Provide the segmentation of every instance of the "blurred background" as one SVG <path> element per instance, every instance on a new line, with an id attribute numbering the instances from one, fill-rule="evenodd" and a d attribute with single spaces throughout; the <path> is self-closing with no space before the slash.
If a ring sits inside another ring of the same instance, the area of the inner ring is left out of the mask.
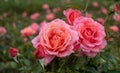
<path id="1" fill-rule="evenodd" d="M 31 43 L 31 41 L 38 33 L 38 29 L 40 25 L 43 21 L 47 21 L 48 22 L 56 18 L 60 18 L 64 20 L 66 20 L 64 14 L 63 16 L 63 11 L 68 8 L 71 8 L 80 10 L 83 14 L 84 16 L 91 17 L 95 20 L 102 24 L 105 28 L 107 36 L 106 35 L 106 39 L 108 43 L 105 49 L 98 55 L 90 61 L 89 67 L 83 65 L 83 67 L 79 66 L 82 69 L 79 69 L 79 72 L 84 73 L 120 73 L 120 26 L 120 0 L 0 0 L 0 73 L 19 73 L 20 69 L 21 71 L 23 67 L 20 66 L 15 63 L 11 57 L 9 53 L 9 48 L 12 47 L 19 49 L 19 52 L 24 55 L 25 58 L 23 59 L 22 60 L 27 71 L 26 73 L 38 73 L 34 71 L 40 70 L 39 66 L 36 65 L 34 61 L 35 61 L 33 54 L 34 49 Z M 34 32 L 33 33 L 33 29 L 28 28 L 30 27 L 35 28 Z M 67 72 L 70 73 L 78 73 L 76 72 Z M 22 72 L 25 73 L 24 71 Z"/>

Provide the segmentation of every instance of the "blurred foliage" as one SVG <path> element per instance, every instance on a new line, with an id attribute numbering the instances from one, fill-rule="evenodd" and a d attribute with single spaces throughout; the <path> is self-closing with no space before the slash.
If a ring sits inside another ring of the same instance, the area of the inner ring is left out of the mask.
<path id="1" fill-rule="evenodd" d="M 34 58 L 33 53 L 34 49 L 31 43 L 31 41 L 35 36 L 35 35 L 28 38 L 29 40 L 26 42 L 25 43 L 22 37 L 21 38 L 20 30 L 27 26 L 29 26 L 32 22 L 36 22 L 39 23 L 44 20 L 45 20 L 45 17 L 46 13 L 44 9 L 42 9 L 42 5 L 44 4 L 48 4 L 49 5 L 51 10 L 54 8 L 59 7 L 63 10 L 59 11 L 61 12 L 55 13 L 56 18 L 63 18 L 64 20 L 64 17 L 62 13 L 65 9 L 70 7 L 81 10 L 84 14 L 85 5 L 86 7 L 86 2 L 89 1 L 89 6 L 88 4 L 87 12 L 91 13 L 92 14 L 94 19 L 96 20 L 101 17 L 104 19 L 105 19 L 107 15 L 101 13 L 101 7 L 106 7 L 107 10 L 110 11 L 110 7 L 114 5 L 116 3 L 120 3 L 120 1 L 118 0 L 70 0 L 72 1 L 68 4 L 67 5 L 66 0 L 0 0 L 0 18 L 0 26 L 4 26 L 7 30 L 7 34 L 5 36 L 1 37 L 0 38 L 0 73 L 41 73 L 42 71 L 42 69 L 40 65 L 38 60 Z M 94 58 L 90 59 L 86 57 L 81 57 L 79 58 L 73 55 L 73 53 L 70 57 L 66 57 L 66 59 L 55 58 L 49 65 L 45 67 L 47 73 L 120 73 L 120 31 L 118 32 L 114 32 L 109 29 L 110 26 L 114 24 L 115 25 L 117 25 L 120 29 L 120 23 L 117 22 L 113 20 L 113 14 L 110 14 L 108 20 L 104 25 L 106 30 L 106 35 L 107 33 L 106 41 L 108 38 L 112 38 L 114 39 L 110 41 L 109 39 L 107 42 L 108 44 L 105 49 Z M 20 64 L 16 63 L 10 56 L 9 51 L 9 47 L 13 47 L 18 48 L 21 55 L 17 58 L 20 62 Z M 32 20 L 29 18 L 31 14 L 36 13 L 34 12 L 38 12 L 40 13 L 40 17 L 36 20 Z M 93 1 L 97 1 L 99 3 L 99 7 L 97 8 L 93 7 L 92 4 Z M 21 16 L 25 10 L 26 11 L 28 15 L 25 18 Z M 13 25 L 15 22 L 16 26 Z"/>

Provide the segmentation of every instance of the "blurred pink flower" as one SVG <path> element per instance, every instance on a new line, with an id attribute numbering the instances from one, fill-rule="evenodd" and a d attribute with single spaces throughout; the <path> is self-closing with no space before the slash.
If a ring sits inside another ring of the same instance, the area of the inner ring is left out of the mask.
<path id="1" fill-rule="evenodd" d="M 21 36 L 23 37 L 27 37 L 31 36 L 37 32 L 30 27 L 27 27 L 21 30 Z"/>
<path id="2" fill-rule="evenodd" d="M 32 23 L 30 26 L 33 30 L 37 32 L 39 27 L 40 26 L 36 23 Z"/>
<path id="3" fill-rule="evenodd" d="M 58 9 L 57 8 L 53 8 L 53 12 L 56 12 L 54 13 L 58 12 Z"/>
<path id="4" fill-rule="evenodd" d="M 0 26 L 0 36 L 2 36 L 6 34 L 6 29 L 5 28 Z"/>
<path id="5" fill-rule="evenodd" d="M 116 13 L 113 15 L 114 20 L 115 20 L 120 23 L 120 14 Z"/>
<path id="6" fill-rule="evenodd" d="M 21 30 L 21 36 L 24 37 L 28 37 L 33 35 L 38 31 L 39 25 L 36 23 L 32 23 L 31 25 Z"/>
<path id="7" fill-rule="evenodd" d="M 104 22 L 104 19 L 102 18 L 98 18 L 97 21 L 101 24 L 105 23 Z"/>
<path id="8" fill-rule="evenodd" d="M 25 10 L 22 15 L 24 17 L 28 16 L 27 15 L 27 12 Z"/>
<path id="9" fill-rule="evenodd" d="M 35 13 L 31 15 L 30 18 L 30 19 L 34 20 L 38 18 L 40 15 L 39 13 Z"/>
<path id="10" fill-rule="evenodd" d="M 46 10 L 49 9 L 49 5 L 47 4 L 43 4 L 42 8 Z"/>
<path id="11" fill-rule="evenodd" d="M 103 14 L 107 14 L 107 9 L 105 7 L 101 7 L 101 11 Z"/>
<path id="12" fill-rule="evenodd" d="M 71 0 L 66 0 L 66 4 L 67 2 L 69 5 L 70 1 Z"/>
<path id="13" fill-rule="evenodd" d="M 99 7 L 98 2 L 95 1 L 91 4 L 95 7 L 98 7 L 98 5 Z"/>
<path id="14" fill-rule="evenodd" d="M 51 13 L 51 11 L 52 10 L 48 9 L 46 11 L 47 14 Z"/>
<path id="15" fill-rule="evenodd" d="M 112 31 L 117 32 L 119 31 L 119 28 L 115 25 L 113 25 L 109 27 Z"/>
<path id="16" fill-rule="evenodd" d="M 86 12 L 85 16 L 88 17 L 92 17 L 92 14 L 91 14 L 87 12 Z"/>
<path id="17" fill-rule="evenodd" d="M 51 20 L 55 18 L 55 15 L 52 13 L 48 13 L 47 15 L 46 13 L 46 18 L 47 20 Z"/>
<path id="18" fill-rule="evenodd" d="M 117 2 L 114 6 L 114 9 L 112 10 L 117 11 L 119 6 Z"/>

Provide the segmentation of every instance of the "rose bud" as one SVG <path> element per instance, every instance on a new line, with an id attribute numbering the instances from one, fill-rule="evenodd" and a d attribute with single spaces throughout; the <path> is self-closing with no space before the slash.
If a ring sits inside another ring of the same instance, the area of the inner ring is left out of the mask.
<path id="1" fill-rule="evenodd" d="M 34 54 L 34 55 L 36 58 L 41 59 L 45 57 L 46 55 L 42 46 L 40 44 L 35 51 Z"/>
<path id="2" fill-rule="evenodd" d="M 18 49 L 10 47 L 10 53 L 11 57 L 15 57 L 18 53 Z"/>

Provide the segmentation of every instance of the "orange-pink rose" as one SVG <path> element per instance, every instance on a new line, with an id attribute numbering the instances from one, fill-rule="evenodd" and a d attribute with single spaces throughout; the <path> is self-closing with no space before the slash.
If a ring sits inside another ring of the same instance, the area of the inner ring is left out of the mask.
<path id="1" fill-rule="evenodd" d="M 71 8 L 68 9 L 63 12 L 66 17 L 69 24 L 73 25 L 74 20 L 79 17 L 82 16 L 81 12 L 78 10 L 74 10 Z"/>
<path id="2" fill-rule="evenodd" d="M 32 40 L 33 45 L 36 49 L 39 45 L 43 46 L 46 56 L 44 59 L 45 65 L 46 65 L 56 57 L 60 57 L 62 58 L 70 55 L 73 51 L 74 47 L 74 43 L 78 40 L 78 36 L 76 31 L 72 30 L 71 27 L 62 20 L 60 19 L 56 19 L 48 23 L 46 23 L 43 25 L 42 25 L 39 35 Z"/>
<path id="3" fill-rule="evenodd" d="M 95 57 L 98 52 L 100 52 L 104 47 L 105 49 L 106 43 L 105 36 L 106 36 L 104 28 L 102 25 L 95 21 L 91 18 L 85 17 L 80 17 L 76 19 L 74 23 L 74 26 L 76 30 L 78 33 L 79 37 L 79 41 L 81 45 L 82 49 L 81 47 L 82 54 L 83 52 L 86 56 L 91 57 Z"/>

